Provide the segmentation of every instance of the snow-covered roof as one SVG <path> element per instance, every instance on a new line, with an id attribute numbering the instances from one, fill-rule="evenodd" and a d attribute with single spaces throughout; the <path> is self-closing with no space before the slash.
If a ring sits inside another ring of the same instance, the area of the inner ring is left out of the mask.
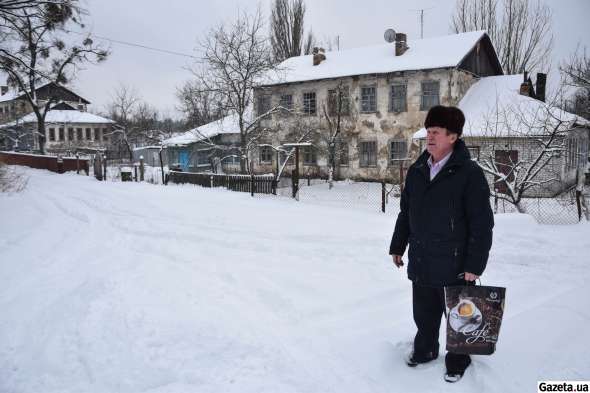
<path id="1" fill-rule="evenodd" d="M 268 74 L 260 81 L 260 85 L 269 85 L 368 74 L 380 74 L 401 71 L 442 68 L 458 66 L 465 57 L 486 34 L 486 31 L 477 31 L 423 39 L 410 40 L 406 41 L 409 49 L 400 56 L 395 56 L 395 44 L 389 43 L 325 53 L 326 59 L 318 65 L 313 66 L 313 55 L 298 56 L 290 58 L 282 62 L 278 67 L 279 71 L 274 71 Z"/>
<path id="2" fill-rule="evenodd" d="M 0 96 L 0 102 L 4 102 L 11 101 L 20 96 L 22 94 L 18 94 L 15 90 L 8 90 L 5 94 L 1 95 Z"/>
<path id="3" fill-rule="evenodd" d="M 12 101 L 13 100 L 24 96 L 24 92 L 14 89 L 9 89 L 6 94 L 0 96 L 0 102 Z M 79 97 L 86 105 L 91 103 L 71 88 L 58 84 L 54 82 L 47 82 L 36 88 L 37 91 L 51 84 L 54 84 L 60 88 L 66 90 Z"/>
<path id="4" fill-rule="evenodd" d="M 47 114 L 45 120 L 46 123 L 62 124 L 63 123 L 68 124 L 72 123 L 83 124 L 115 124 L 113 120 L 91 113 L 74 110 L 50 110 Z M 36 123 L 37 119 L 35 113 L 30 113 L 15 121 L 1 125 L 0 128 L 11 127 L 19 124 Z"/>
<path id="5" fill-rule="evenodd" d="M 161 143 L 166 146 L 182 145 L 186 145 L 210 138 L 214 137 L 221 134 L 239 134 L 240 131 L 237 114 L 231 114 L 221 119 L 204 125 L 203 125 L 187 131 L 177 136 L 165 140 Z"/>
<path id="6" fill-rule="evenodd" d="M 559 120 L 563 122 L 560 129 L 562 131 L 569 129 L 575 124 L 583 126 L 589 126 L 590 122 L 576 115 L 559 109 L 554 106 L 531 97 L 520 95 L 520 86 L 525 77 L 521 74 L 484 77 L 471 86 L 458 105 L 465 115 L 466 121 L 463 132 L 464 137 L 479 137 L 483 136 L 496 137 L 520 137 L 547 134 L 546 127 L 557 125 Z M 421 128 L 412 137 L 418 139 L 426 137 L 426 128 Z"/>

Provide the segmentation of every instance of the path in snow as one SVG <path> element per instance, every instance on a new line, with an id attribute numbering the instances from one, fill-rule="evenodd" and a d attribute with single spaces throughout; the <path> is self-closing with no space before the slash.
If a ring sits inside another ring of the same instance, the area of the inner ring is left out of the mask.
<path id="1" fill-rule="evenodd" d="M 252 198 L 245 194 L 187 186 L 158 186 L 134 183 L 100 183 L 89 177 L 25 170 L 31 179 L 24 193 L 0 196 L 0 310 L 0 391 L 5 392 L 315 392 L 467 391 L 496 392 L 533 390 L 538 379 L 590 379 L 590 339 L 586 333 L 590 320 L 589 259 L 590 225 L 539 226 L 528 216 L 498 215 L 493 251 L 483 284 L 507 286 L 506 317 L 495 356 L 478 356 L 459 387 L 442 382 L 443 358 L 418 370 L 407 369 L 402 360 L 415 333 L 411 313 L 411 285 L 403 273 L 393 268 L 387 252 L 394 216 L 284 198 Z"/>

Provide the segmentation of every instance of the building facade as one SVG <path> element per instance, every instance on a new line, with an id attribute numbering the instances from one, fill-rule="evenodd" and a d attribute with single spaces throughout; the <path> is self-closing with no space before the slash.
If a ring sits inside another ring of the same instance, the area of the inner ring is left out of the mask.
<path id="1" fill-rule="evenodd" d="M 407 42 L 402 35 L 395 44 L 324 53 L 320 49 L 313 55 L 288 59 L 278 67 L 281 71 L 274 83 L 262 84 L 255 89 L 256 110 L 260 115 L 272 108 L 281 107 L 279 111 L 261 122 L 261 127 L 271 130 L 262 143 L 278 147 L 286 143 L 311 142 L 313 146 L 304 148 L 300 157 L 300 172 L 312 176 L 327 176 L 331 157 L 335 159 L 335 177 L 362 180 L 389 180 L 397 178 L 400 166 L 409 165 L 409 161 L 416 156 L 418 147 L 412 144 L 412 136 L 417 129 L 421 128 L 427 112 L 434 105 L 456 105 L 475 82 L 482 76 L 501 75 L 502 71 L 488 36 L 483 31 Z M 272 148 L 263 145 L 251 160 L 257 173 L 276 171 L 283 163 L 280 155 L 271 154 Z M 289 173 L 294 166 L 291 159 L 284 172 Z"/>

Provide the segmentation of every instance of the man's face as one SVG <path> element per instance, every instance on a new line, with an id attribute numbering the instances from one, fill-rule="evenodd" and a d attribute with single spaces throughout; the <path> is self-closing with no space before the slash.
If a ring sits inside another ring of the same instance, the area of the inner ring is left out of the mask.
<path id="1" fill-rule="evenodd" d="M 453 149 L 453 145 L 457 139 L 457 134 L 453 133 L 448 133 L 447 128 L 435 127 L 429 127 L 427 130 L 427 148 L 428 152 L 432 155 L 435 160 L 439 160 L 448 154 Z"/>

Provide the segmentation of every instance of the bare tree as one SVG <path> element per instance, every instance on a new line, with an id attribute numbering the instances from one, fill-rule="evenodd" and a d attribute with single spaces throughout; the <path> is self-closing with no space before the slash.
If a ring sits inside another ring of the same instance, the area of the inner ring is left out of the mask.
<path id="1" fill-rule="evenodd" d="M 529 191 L 547 189 L 554 193 L 559 193 L 561 168 L 552 166 L 559 158 L 568 157 L 574 162 L 572 158 L 575 154 L 568 145 L 568 134 L 577 126 L 578 118 L 558 108 L 558 100 L 554 98 L 546 103 L 531 106 L 526 102 L 505 104 L 498 102 L 485 118 L 484 138 L 494 141 L 493 146 L 488 146 L 478 161 L 481 168 L 494 179 L 492 194 L 495 198 L 507 201 L 515 206 L 519 212 L 526 212 L 526 207 L 522 202 Z M 513 147 L 512 142 L 518 145 Z"/>
<path id="2" fill-rule="evenodd" d="M 222 118 L 224 114 L 220 105 L 219 100 L 214 93 L 210 91 L 198 80 L 192 80 L 184 83 L 183 87 L 177 88 L 176 96 L 179 102 L 177 109 L 185 115 L 189 128 L 194 128 Z"/>
<path id="3" fill-rule="evenodd" d="M 497 52 L 501 64 L 506 74 L 515 74 L 538 68 L 547 68 L 553 44 L 552 27 L 552 14 L 550 8 L 538 0 L 458 0 L 452 17 L 451 26 L 452 30 L 457 33 L 480 30 L 486 30 Z"/>
<path id="4" fill-rule="evenodd" d="M 272 7 L 271 14 L 271 28 L 270 37 L 274 60 L 279 63 L 288 58 L 301 55 L 303 42 L 304 26 L 305 6 L 303 0 L 275 0 Z"/>
<path id="5" fill-rule="evenodd" d="M 251 15 L 240 12 L 235 20 L 228 26 L 220 25 L 212 29 L 201 43 L 203 60 L 199 67 L 193 69 L 193 73 L 202 83 L 200 91 L 214 94 L 219 100 L 220 107 L 225 114 L 236 114 L 240 134 L 241 170 L 244 173 L 249 170 L 247 163 L 249 150 L 252 145 L 250 141 L 256 133 L 260 131 L 259 122 L 278 110 L 278 106 L 264 111 L 259 110 L 258 116 L 252 115 L 253 99 L 253 88 L 261 82 L 270 71 L 276 70 L 276 64 L 273 60 L 267 39 L 263 33 L 264 25 L 260 9 L 255 14 Z"/>
<path id="6" fill-rule="evenodd" d="M 590 58 L 585 50 L 578 48 L 575 53 L 571 56 L 569 60 L 560 65 L 560 69 L 565 84 L 575 89 L 571 104 L 567 106 L 567 109 L 587 119 L 590 119 Z"/>
<path id="7" fill-rule="evenodd" d="M 1 2 L 5 7 L 0 15 L 0 34 L 2 38 L 0 45 L 0 70 L 8 74 L 8 84 L 22 91 L 26 100 L 30 105 L 37 119 L 37 127 L 35 138 L 42 154 L 44 150 L 45 130 L 45 116 L 57 99 L 52 97 L 42 100 L 37 97 L 37 88 L 48 82 L 64 84 L 70 80 L 79 65 L 88 62 L 101 62 L 107 58 L 108 52 L 95 44 L 88 36 L 79 43 L 70 45 L 63 36 L 70 24 L 82 27 L 81 16 L 82 11 L 78 6 L 77 0 L 66 0 L 27 2 L 9 0 Z"/>
<path id="8" fill-rule="evenodd" d="M 352 113 L 351 114 L 350 95 L 349 88 L 341 81 L 335 89 L 329 91 L 328 97 L 328 101 L 322 104 L 322 109 L 327 125 L 328 134 L 321 133 L 324 137 L 327 147 L 329 172 L 328 173 L 329 188 L 333 188 L 333 181 L 337 163 L 336 154 L 339 143 L 343 127 L 343 122 L 346 123 L 345 127 L 354 127 L 354 123 L 351 119 Z"/>
<path id="9" fill-rule="evenodd" d="M 111 102 L 108 106 L 109 117 L 115 121 L 119 127 L 115 128 L 112 133 L 116 138 L 116 142 L 124 146 L 128 153 L 130 161 L 133 159 L 132 146 L 133 141 L 138 130 L 133 123 L 133 117 L 137 108 L 140 103 L 140 98 L 136 89 L 125 84 L 121 83 L 114 91 L 111 97 Z"/>
<path id="10" fill-rule="evenodd" d="M 310 29 L 307 34 L 303 47 L 304 55 L 308 55 L 312 54 L 314 47 L 317 47 L 317 41 L 314 35 L 312 30 Z"/>

